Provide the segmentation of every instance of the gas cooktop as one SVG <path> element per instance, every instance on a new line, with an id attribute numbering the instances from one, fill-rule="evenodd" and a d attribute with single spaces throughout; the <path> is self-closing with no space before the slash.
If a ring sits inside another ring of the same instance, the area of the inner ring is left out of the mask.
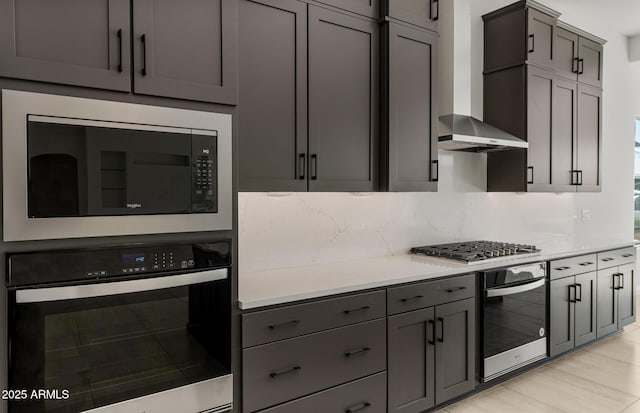
<path id="1" fill-rule="evenodd" d="M 532 245 L 486 241 L 474 241 L 434 245 L 411 248 L 410 252 L 413 254 L 420 254 L 435 257 L 450 259 L 469 264 L 474 263 L 498 260 L 538 254 L 541 251 Z"/>

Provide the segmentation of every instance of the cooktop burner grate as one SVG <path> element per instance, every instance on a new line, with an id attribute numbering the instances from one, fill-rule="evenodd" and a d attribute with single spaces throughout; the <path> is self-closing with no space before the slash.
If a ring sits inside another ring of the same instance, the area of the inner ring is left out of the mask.
<path id="1" fill-rule="evenodd" d="M 462 261 L 468 263 L 494 259 L 495 258 L 528 254 L 533 254 L 541 251 L 532 245 L 486 241 L 475 241 L 415 247 L 409 251 L 413 254 L 419 254 Z"/>

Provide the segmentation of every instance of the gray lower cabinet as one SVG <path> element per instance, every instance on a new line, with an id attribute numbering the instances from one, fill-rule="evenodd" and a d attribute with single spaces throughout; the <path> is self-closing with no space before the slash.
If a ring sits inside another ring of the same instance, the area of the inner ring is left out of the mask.
<path id="1" fill-rule="evenodd" d="M 131 91 L 130 41 L 130 0 L 75 1 L 71 0 L 48 1 L 44 0 L 1 0 L 0 5 L 0 76 L 123 91 Z"/>
<path id="2" fill-rule="evenodd" d="M 614 267 L 598 270 L 597 279 L 598 288 L 597 335 L 599 337 L 605 336 L 614 332 L 635 321 L 636 317 L 635 279 L 634 275 L 635 263 L 631 263 Z"/>
<path id="3" fill-rule="evenodd" d="M 388 317 L 388 413 L 418 413 L 472 390 L 475 385 L 475 300 L 473 298 Z"/>
<path id="4" fill-rule="evenodd" d="M 437 97 L 438 35 L 427 31 L 416 29 L 391 22 L 385 25 L 386 53 L 383 64 L 387 65 L 388 75 L 387 96 L 383 116 L 383 140 L 381 172 L 384 189 L 391 191 L 437 191 L 438 171 Z"/>

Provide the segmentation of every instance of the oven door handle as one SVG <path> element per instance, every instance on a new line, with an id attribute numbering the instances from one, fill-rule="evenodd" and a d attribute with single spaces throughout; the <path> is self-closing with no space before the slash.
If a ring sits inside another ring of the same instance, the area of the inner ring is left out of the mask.
<path id="1" fill-rule="evenodd" d="M 487 289 L 487 297 L 497 297 L 511 295 L 529 291 L 536 289 L 545 285 L 546 279 L 542 279 L 528 283 L 512 287 L 507 287 L 491 289 Z"/>
<path id="2" fill-rule="evenodd" d="M 52 287 L 20 290 L 16 291 L 16 303 L 31 303 L 50 302 L 116 295 L 178 287 L 226 279 L 229 271 L 225 268 L 170 276 L 121 281 L 117 282 L 90 284 L 59 287 Z"/>

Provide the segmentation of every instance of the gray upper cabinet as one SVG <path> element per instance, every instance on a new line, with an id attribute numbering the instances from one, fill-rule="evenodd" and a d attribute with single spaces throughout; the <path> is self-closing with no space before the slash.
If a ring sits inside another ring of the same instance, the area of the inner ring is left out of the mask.
<path id="1" fill-rule="evenodd" d="M 351 0 L 347 1 L 341 0 L 315 0 L 315 2 L 330 5 L 341 9 L 373 18 L 378 18 L 380 10 L 380 0 Z"/>
<path id="2" fill-rule="evenodd" d="M 383 115 L 385 129 L 381 134 L 387 134 L 387 140 L 383 139 L 382 161 L 381 170 L 388 191 L 436 191 L 438 178 L 437 121 L 437 82 L 435 78 L 437 73 L 438 35 L 426 31 L 407 27 L 391 22 L 384 27 L 388 38 L 388 91 L 388 104 Z"/>
<path id="3" fill-rule="evenodd" d="M 50 1 L 40 0 L 3 0 L 0 4 L 0 76 L 123 91 L 129 91 L 131 87 L 130 68 L 130 4 L 128 0 L 105 0 L 81 2 L 69 0 Z"/>
<path id="4" fill-rule="evenodd" d="M 578 66 L 578 48 L 579 36 L 576 34 L 565 29 L 558 27 L 556 34 L 556 42 L 555 65 L 557 75 L 572 80 L 577 80 Z"/>
<path id="5" fill-rule="evenodd" d="M 231 0 L 190 0 L 177 2 L 170 0 L 134 0 L 133 5 L 133 25 L 134 93 L 219 103 L 235 104 L 237 99 L 236 92 L 236 11 L 235 2 Z"/>
<path id="6" fill-rule="evenodd" d="M 585 85 L 579 84 L 578 87 L 577 110 L 577 123 L 578 121 L 575 157 L 576 173 L 577 185 L 576 185 L 578 192 L 595 192 L 600 190 L 601 176 L 601 166 L 600 162 L 602 146 L 602 90 Z"/>
<path id="7" fill-rule="evenodd" d="M 577 67 L 578 79 L 581 82 L 597 87 L 602 87 L 602 74 L 603 48 L 602 44 L 596 42 L 582 37 L 580 37 L 578 47 L 578 57 L 579 59 Z"/>
<path id="8" fill-rule="evenodd" d="M 555 74 L 551 71 L 545 70 L 532 66 L 527 66 L 527 134 L 526 139 L 529 143 L 528 153 L 527 178 L 528 190 L 532 192 L 548 190 L 552 184 L 551 173 L 552 117 L 553 97 Z"/>
<path id="9" fill-rule="evenodd" d="M 356 18 L 309 5 L 308 47 L 309 155 L 308 159 L 309 179 L 309 191 L 371 191 L 377 188 L 378 158 L 378 135 L 379 39 L 379 27 L 377 23 Z"/>
<path id="10" fill-rule="evenodd" d="M 557 16 L 551 16 L 541 12 L 532 8 L 527 8 L 527 26 L 528 30 L 527 37 L 527 63 L 532 63 L 544 66 L 550 68 L 554 68 L 554 49 L 556 24 Z"/>
<path id="11" fill-rule="evenodd" d="M 600 88 L 602 87 L 602 78 L 603 48 L 604 40 L 583 32 L 576 28 L 571 27 L 565 23 L 559 22 L 560 25 L 573 29 L 573 31 L 558 26 L 556 37 L 556 54 L 555 65 L 558 75 L 563 77 L 589 85 Z M 574 32 L 579 30 L 582 36 Z"/>
<path id="12" fill-rule="evenodd" d="M 577 136 L 577 109 L 578 87 L 575 81 L 571 81 L 558 77 L 555 82 L 554 97 L 552 109 L 553 113 L 552 118 L 553 123 L 552 158 L 552 180 L 558 189 L 567 192 L 574 192 L 578 182 L 578 178 L 575 165 L 574 155 Z"/>
<path id="13" fill-rule="evenodd" d="M 307 191 L 307 5 L 295 0 L 238 0 L 239 38 L 239 97 L 238 128 L 240 161 L 239 166 L 239 186 L 241 191 Z"/>
<path id="14" fill-rule="evenodd" d="M 438 26 L 440 0 L 383 0 L 383 11 L 391 18 L 424 28 L 437 32 Z"/>

